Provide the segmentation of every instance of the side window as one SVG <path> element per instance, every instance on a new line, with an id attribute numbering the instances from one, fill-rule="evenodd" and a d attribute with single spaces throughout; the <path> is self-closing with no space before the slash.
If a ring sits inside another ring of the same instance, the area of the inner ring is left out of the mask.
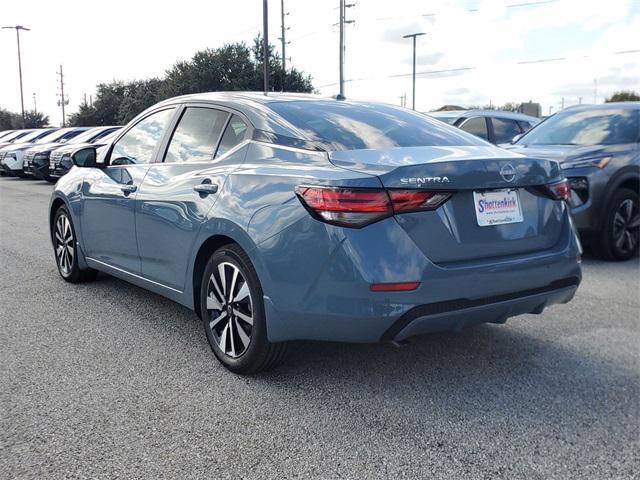
<path id="1" fill-rule="evenodd" d="M 226 112 L 209 108 L 189 107 L 184 112 L 172 136 L 164 161 L 169 163 L 182 162 L 200 162 L 213 160 L 215 149 L 229 114 Z"/>
<path id="2" fill-rule="evenodd" d="M 143 119 L 133 127 L 121 138 L 115 143 L 110 158 L 110 165 L 118 165 L 145 164 L 153 161 L 153 154 L 157 146 L 160 142 L 167 126 L 174 112 L 174 109 L 166 109 L 152 114 Z"/>
<path id="3" fill-rule="evenodd" d="M 246 138 L 248 131 L 248 126 L 240 117 L 234 114 L 231 118 L 226 128 L 217 151 L 216 153 L 216 157 L 223 155 L 241 142 Z"/>
<path id="4" fill-rule="evenodd" d="M 511 141 L 513 137 L 521 133 L 520 128 L 515 120 L 504 119 L 498 118 L 493 117 L 491 120 L 493 125 L 494 131 L 495 142 L 499 144 L 500 143 L 507 143 Z"/>
<path id="5" fill-rule="evenodd" d="M 465 121 L 460 127 L 463 130 L 485 140 L 488 140 L 488 133 L 487 128 L 486 121 L 484 117 L 474 117 Z"/>

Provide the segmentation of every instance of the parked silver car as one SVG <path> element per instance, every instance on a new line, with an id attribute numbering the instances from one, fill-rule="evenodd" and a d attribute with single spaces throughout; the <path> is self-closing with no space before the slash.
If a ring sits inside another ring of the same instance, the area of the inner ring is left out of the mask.
<path id="1" fill-rule="evenodd" d="M 490 142 L 496 144 L 505 144 L 510 142 L 515 136 L 520 135 L 526 132 L 540 121 L 540 119 L 519 113 L 499 110 L 479 110 L 465 110 L 449 111 L 427 112 L 428 115 L 450 124 Z"/>

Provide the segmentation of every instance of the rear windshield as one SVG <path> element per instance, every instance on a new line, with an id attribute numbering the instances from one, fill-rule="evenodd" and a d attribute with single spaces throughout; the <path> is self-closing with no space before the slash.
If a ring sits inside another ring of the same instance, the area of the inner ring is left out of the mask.
<path id="1" fill-rule="evenodd" d="M 459 146 L 486 145 L 486 143 L 464 132 L 434 120 L 422 114 L 398 107 L 376 104 L 356 104 L 338 101 L 328 102 L 288 101 L 284 102 L 272 102 L 267 105 L 295 127 L 303 131 L 309 139 L 320 144 L 329 150 L 382 149 L 400 147 L 431 146 Z"/>
<path id="2" fill-rule="evenodd" d="M 533 145 L 607 145 L 633 143 L 640 139 L 640 110 L 612 108 L 598 108 L 600 109 L 574 111 L 568 110 L 560 112 L 549 118 L 521 138 L 516 144 Z"/>

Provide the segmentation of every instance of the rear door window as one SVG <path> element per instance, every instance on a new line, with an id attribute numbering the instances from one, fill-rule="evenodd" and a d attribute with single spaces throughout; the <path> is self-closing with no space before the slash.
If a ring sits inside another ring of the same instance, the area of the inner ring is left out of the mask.
<path id="1" fill-rule="evenodd" d="M 188 107 L 184 112 L 172 136 L 164 161 L 168 163 L 185 162 L 203 162 L 212 160 L 221 134 L 229 114 L 223 111 L 209 108 L 195 107 Z"/>
<path id="2" fill-rule="evenodd" d="M 494 137 L 495 143 L 509 143 L 513 137 L 523 132 L 515 120 L 492 117 L 491 119 L 493 127 L 494 133 Z"/>
<path id="3" fill-rule="evenodd" d="M 465 120 L 460 126 L 461 129 L 471 134 L 488 141 L 488 132 L 486 120 L 484 117 L 475 117 Z"/>
<path id="4" fill-rule="evenodd" d="M 216 157 L 223 155 L 237 145 L 244 141 L 248 133 L 248 126 L 239 116 L 234 114 L 231 118 L 226 128 L 217 151 L 216 153 Z"/>

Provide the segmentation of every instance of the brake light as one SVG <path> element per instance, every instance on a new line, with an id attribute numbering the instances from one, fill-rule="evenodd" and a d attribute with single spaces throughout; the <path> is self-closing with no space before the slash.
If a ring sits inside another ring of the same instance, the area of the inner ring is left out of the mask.
<path id="1" fill-rule="evenodd" d="M 552 184 L 547 185 L 548 190 L 556 200 L 562 200 L 569 201 L 570 199 L 571 190 L 569 182 L 566 179 L 559 182 Z"/>
<path id="2" fill-rule="evenodd" d="M 317 219 L 332 224 L 343 226 L 359 228 L 394 214 L 436 209 L 451 196 L 451 192 L 439 192 L 416 190 L 391 190 L 367 188 L 322 187 L 312 186 L 297 186 L 296 192 L 303 203 Z"/>

